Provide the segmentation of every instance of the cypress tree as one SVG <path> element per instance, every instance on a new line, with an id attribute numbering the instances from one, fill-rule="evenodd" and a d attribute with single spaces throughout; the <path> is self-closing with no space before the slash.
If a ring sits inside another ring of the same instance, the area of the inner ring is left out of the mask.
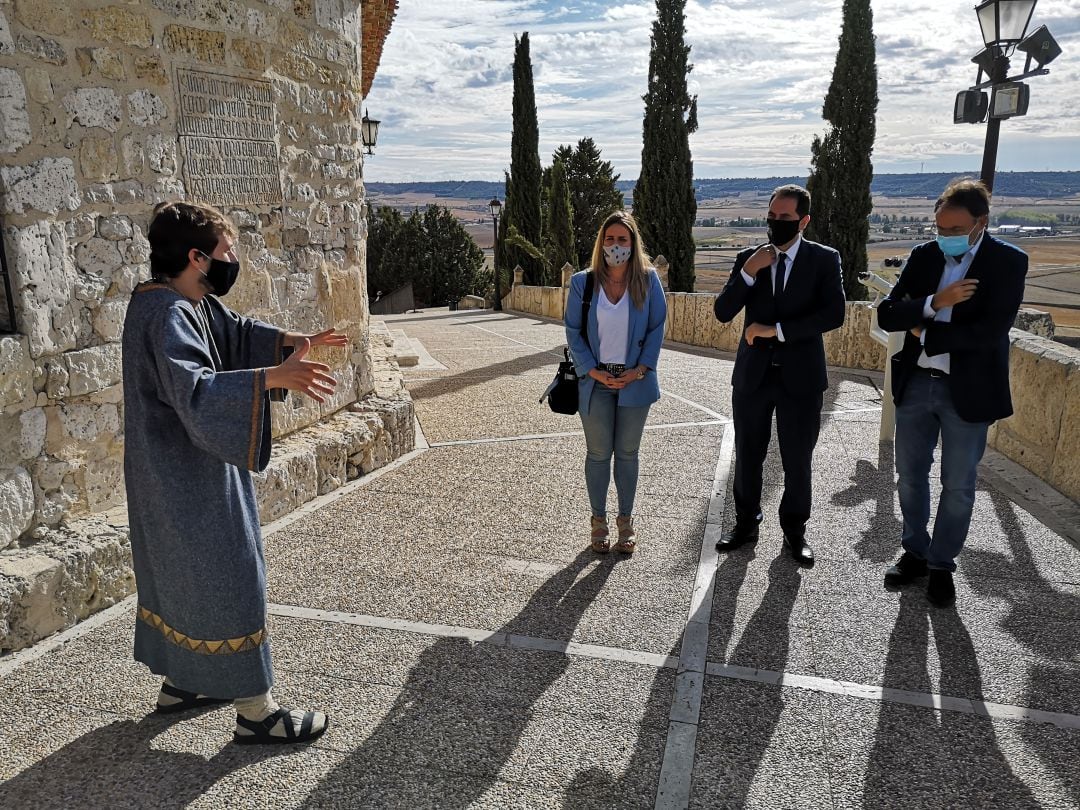
<path id="1" fill-rule="evenodd" d="M 539 155 L 539 137 L 528 33 L 524 32 L 520 38 L 515 37 L 515 55 L 513 69 L 513 120 L 510 173 L 512 182 L 507 195 L 504 214 L 508 219 L 507 226 L 514 225 L 523 238 L 537 246 L 541 245 L 542 220 L 541 209 L 542 170 Z M 525 270 L 525 283 L 536 284 L 543 282 L 543 269 L 541 261 L 512 246 L 508 246 L 504 248 L 506 266 L 511 269 L 518 264 Z"/>
<path id="2" fill-rule="evenodd" d="M 836 248 L 841 254 L 845 292 L 849 299 L 865 299 L 866 292 L 858 277 L 867 270 L 868 218 L 872 210 L 871 184 L 873 177 L 872 154 L 876 129 L 877 81 L 871 0 L 844 0 L 842 29 L 833 76 L 823 106 L 823 118 L 831 125 L 824 137 L 814 139 L 811 152 L 811 170 L 808 187 L 813 197 L 812 219 L 808 229 L 810 237 Z"/>
<path id="3" fill-rule="evenodd" d="M 597 233 L 607 215 L 624 207 L 623 195 L 616 186 L 619 175 L 614 173 L 612 163 L 601 160 L 601 153 L 592 138 L 582 138 L 572 152 L 568 147 L 561 147 L 556 156 L 564 156 L 573 214 L 573 228 L 577 254 L 575 266 L 581 270 L 588 266 Z"/>
<path id="4" fill-rule="evenodd" d="M 652 28 L 648 89 L 643 98 L 645 102 L 641 171 L 634 190 L 633 207 L 646 247 L 653 256 L 661 254 L 669 261 L 671 290 L 693 292 L 695 278 L 694 263 L 695 245 L 692 231 L 696 216 L 696 202 L 693 184 L 693 166 L 688 137 L 697 129 L 696 98 L 687 93 L 687 76 L 693 66 L 688 63 L 690 47 L 684 44 L 685 26 L 685 0 L 656 0 L 657 16 Z"/>
<path id="5" fill-rule="evenodd" d="M 574 265 L 576 256 L 571 198 L 564 162 L 557 155 L 550 170 L 551 181 L 548 195 L 547 216 L 545 231 L 547 263 L 550 269 L 551 278 L 558 280 L 562 266 L 568 262 Z"/>

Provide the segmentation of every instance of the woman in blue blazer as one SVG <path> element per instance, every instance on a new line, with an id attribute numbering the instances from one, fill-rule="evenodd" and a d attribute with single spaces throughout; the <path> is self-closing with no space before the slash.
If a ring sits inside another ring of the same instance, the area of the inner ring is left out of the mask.
<path id="1" fill-rule="evenodd" d="M 661 397 L 655 370 L 663 340 L 667 308 L 664 290 L 642 245 L 636 222 L 629 213 L 620 211 L 609 215 L 598 233 L 591 258 L 592 270 L 573 275 L 564 318 L 567 339 L 579 379 L 579 410 L 587 442 L 585 477 L 592 512 L 590 542 L 593 550 L 602 554 L 611 550 L 605 501 L 611 477 L 611 459 L 614 454 L 614 477 L 618 498 L 616 550 L 628 554 L 637 548 L 632 516 L 638 476 L 638 450 L 650 406 Z M 590 276 L 591 280 L 585 339 L 581 334 L 583 301 Z"/>

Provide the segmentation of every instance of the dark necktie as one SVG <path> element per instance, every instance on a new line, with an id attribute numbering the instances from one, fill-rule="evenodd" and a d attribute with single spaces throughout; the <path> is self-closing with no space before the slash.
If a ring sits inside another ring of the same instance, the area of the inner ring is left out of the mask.
<path id="1" fill-rule="evenodd" d="M 786 254 L 782 252 L 778 254 L 776 272 L 774 284 L 774 299 L 778 299 L 784 288 L 785 282 L 786 262 L 787 258 Z"/>

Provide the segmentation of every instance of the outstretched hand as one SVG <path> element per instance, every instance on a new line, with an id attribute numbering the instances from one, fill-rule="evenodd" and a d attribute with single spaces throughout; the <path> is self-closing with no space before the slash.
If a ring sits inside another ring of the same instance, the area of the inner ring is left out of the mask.
<path id="1" fill-rule="evenodd" d="M 325 396 L 333 394 L 337 380 L 329 374 L 330 368 L 325 364 L 305 359 L 313 343 L 305 336 L 291 355 L 279 365 L 267 369 L 265 383 L 268 388 L 283 388 L 303 393 L 321 403 L 325 401 Z"/>
<path id="2" fill-rule="evenodd" d="M 337 331 L 336 329 L 330 328 L 314 334 L 301 336 L 309 341 L 311 346 L 324 346 L 343 347 L 348 345 L 348 339 L 346 335 Z"/>

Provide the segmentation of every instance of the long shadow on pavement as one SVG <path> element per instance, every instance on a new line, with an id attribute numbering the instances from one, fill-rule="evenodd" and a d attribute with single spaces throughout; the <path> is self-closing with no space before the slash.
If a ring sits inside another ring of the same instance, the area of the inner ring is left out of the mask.
<path id="1" fill-rule="evenodd" d="M 490 666 L 492 658 L 463 649 L 461 639 L 440 639 L 425 651 L 413 667 L 395 704 L 371 734 L 311 792 L 301 807 L 418 807 L 465 808 L 480 798 L 501 778 L 499 773 L 515 754 L 527 725 L 533 720 L 532 706 L 569 669 L 569 657 L 547 655 L 537 666 L 518 672 Z M 614 558 L 599 558 L 590 550 L 584 550 L 566 567 L 539 587 L 522 611 L 501 629 L 507 633 L 516 624 L 545 627 L 547 638 L 570 639 L 586 608 L 602 589 L 614 566 Z M 515 651 L 513 661 L 502 661 L 508 667 L 526 667 L 528 652 Z M 461 662 L 457 669 L 448 668 L 447 661 Z"/>
<path id="2" fill-rule="evenodd" d="M 867 766 L 863 795 L 864 809 L 927 807 L 1040 807 L 1028 787 L 1015 774 L 1000 748 L 990 719 L 953 711 L 937 711 L 882 701 L 879 707 L 877 727 Z M 883 686 L 946 695 L 981 694 L 981 680 L 973 642 L 956 611 L 930 608 L 922 594 L 905 590 L 900 597 L 900 610 L 890 639 L 883 680 Z M 941 680 L 939 691 L 932 688 L 927 659 L 931 625 L 940 662 Z M 921 674 L 922 683 L 912 683 L 912 673 Z"/>
<path id="3" fill-rule="evenodd" d="M 834 494 L 831 499 L 832 504 L 846 508 L 856 507 L 869 500 L 874 500 L 874 513 L 867 528 L 861 533 L 861 539 L 853 546 L 860 558 L 876 563 L 888 562 L 898 555 L 898 547 L 902 529 L 902 522 L 896 518 L 893 506 L 895 486 L 894 481 L 894 451 L 892 442 L 881 442 L 879 448 L 877 464 L 865 459 L 858 459 L 849 487 Z"/>
<path id="4" fill-rule="evenodd" d="M 17 808 L 107 807 L 112 808 L 178 808 L 188 806 L 228 774 L 283 752 L 280 747 L 235 746 L 230 740 L 209 759 L 197 754 L 161 750 L 152 744 L 155 738 L 167 732 L 176 719 L 150 713 L 138 721 L 131 719 L 118 720 L 81 736 L 0 785 L 0 807 Z"/>
<path id="5" fill-rule="evenodd" d="M 432 389 L 439 396 L 454 393 L 492 378 L 515 375 L 545 366 L 555 366 L 562 358 L 561 352 L 552 350 L 514 357 L 510 360 L 465 370 L 458 373 L 434 378 L 411 380 L 409 386 L 409 393 L 414 400 L 422 400 L 432 395 L 425 393 L 426 389 Z M 537 399 L 543 392 L 544 386 L 536 385 L 536 393 Z"/>

